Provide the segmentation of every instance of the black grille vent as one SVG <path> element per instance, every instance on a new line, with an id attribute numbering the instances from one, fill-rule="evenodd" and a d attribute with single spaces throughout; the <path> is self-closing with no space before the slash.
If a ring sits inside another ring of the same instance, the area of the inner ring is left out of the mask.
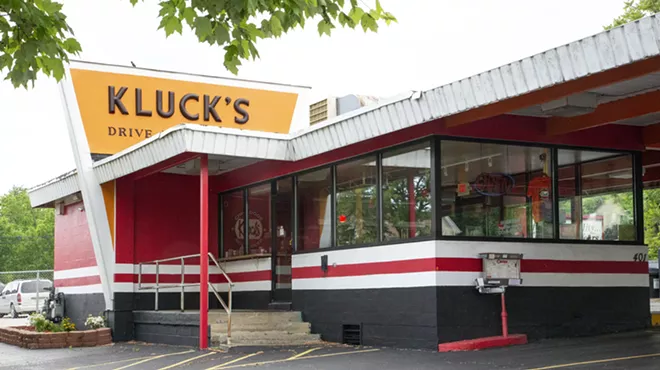
<path id="1" fill-rule="evenodd" d="M 344 324 L 342 327 L 342 343 L 350 345 L 362 345 L 361 329 L 361 325 L 357 324 L 358 325 L 352 324 Z"/>

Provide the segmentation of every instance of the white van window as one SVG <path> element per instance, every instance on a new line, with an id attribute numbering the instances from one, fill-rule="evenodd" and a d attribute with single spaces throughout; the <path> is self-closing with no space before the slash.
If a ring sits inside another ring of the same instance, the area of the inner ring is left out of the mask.
<path id="1" fill-rule="evenodd" d="M 21 292 L 24 293 L 36 293 L 37 291 L 37 281 L 35 280 L 36 281 L 31 281 L 23 282 L 21 286 Z M 50 288 L 51 288 L 52 284 L 50 281 L 44 280 L 40 280 L 38 285 L 40 293 L 41 292 L 46 291 Z"/>

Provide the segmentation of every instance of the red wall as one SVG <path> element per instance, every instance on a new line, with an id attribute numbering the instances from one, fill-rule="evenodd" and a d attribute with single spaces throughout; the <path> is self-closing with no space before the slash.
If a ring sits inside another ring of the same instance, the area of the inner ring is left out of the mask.
<path id="1" fill-rule="evenodd" d="M 117 263 L 135 263 L 199 253 L 199 176 L 194 176 L 157 173 L 138 180 L 120 179 L 117 189 Z M 209 194 L 209 251 L 217 255 L 217 195 Z M 187 259 L 186 263 L 198 263 Z"/>
<path id="2" fill-rule="evenodd" d="M 447 129 L 441 120 L 432 121 L 388 134 L 295 162 L 264 161 L 212 178 L 209 184 L 213 192 L 222 192 L 239 187 L 349 158 L 432 135 L 443 135 L 459 137 L 489 139 L 574 146 L 627 150 L 644 150 L 640 127 L 617 125 L 607 125 L 560 136 L 547 136 L 545 132 L 546 128 L 545 119 L 540 118 L 503 115 Z"/>
<path id="3" fill-rule="evenodd" d="M 54 245 L 54 269 L 58 271 L 70 269 L 97 266 L 85 211 L 78 210 L 84 205 L 80 202 L 66 206 L 64 214 L 55 216 Z"/>

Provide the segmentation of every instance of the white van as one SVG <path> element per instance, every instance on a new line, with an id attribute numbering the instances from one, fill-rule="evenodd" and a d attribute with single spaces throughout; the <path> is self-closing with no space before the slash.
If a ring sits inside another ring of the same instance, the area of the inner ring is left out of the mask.
<path id="1" fill-rule="evenodd" d="M 0 317 L 6 315 L 15 318 L 20 314 L 38 312 L 43 304 L 44 300 L 48 299 L 49 293 L 53 285 L 51 281 L 42 279 L 38 280 L 19 280 L 13 281 L 8 284 L 4 288 L 0 294 Z M 37 287 L 39 292 L 37 301 Z"/>

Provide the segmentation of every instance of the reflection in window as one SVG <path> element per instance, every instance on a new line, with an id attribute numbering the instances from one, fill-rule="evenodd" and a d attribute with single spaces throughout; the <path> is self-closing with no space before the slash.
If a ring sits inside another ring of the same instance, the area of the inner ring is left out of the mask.
<path id="1" fill-rule="evenodd" d="M 633 163 L 631 155 L 615 155 L 611 153 L 607 153 L 577 150 L 558 150 L 559 164 L 560 224 L 560 238 L 565 239 L 622 241 L 633 241 L 637 238 L 634 223 L 633 194 Z"/>
<path id="2" fill-rule="evenodd" d="M 223 253 L 225 258 L 236 256 L 243 255 L 245 251 L 244 224 L 244 206 L 243 189 L 226 194 L 222 196 L 223 217 L 222 222 Z"/>
<path id="3" fill-rule="evenodd" d="M 358 244 L 372 243 L 377 241 L 378 228 L 377 195 L 377 169 L 375 156 L 343 164 L 336 166 L 336 205 L 337 223 L 336 244 L 340 246 Z"/>
<path id="4" fill-rule="evenodd" d="M 309 250 L 321 248 L 326 248 L 331 246 L 331 201 L 332 179 L 330 167 L 304 174 L 297 177 L 298 205 L 298 241 L 297 245 L 299 250 Z"/>
<path id="5" fill-rule="evenodd" d="M 553 220 L 551 186 L 551 160 L 550 149 L 546 148 L 454 141 L 443 141 L 441 145 L 442 209 L 442 233 L 446 236 L 469 236 L 527 238 L 553 238 Z"/>
<path id="6" fill-rule="evenodd" d="M 408 147 L 384 154 L 382 162 L 383 206 L 383 240 L 406 239 L 421 236 L 431 236 L 431 227 L 432 213 L 430 191 L 430 167 L 431 160 L 430 147 L 427 142 L 413 147 Z"/>
<path id="7" fill-rule="evenodd" d="M 271 214 L 270 210 L 271 202 L 271 183 L 254 186 L 248 189 L 248 249 L 250 255 L 267 254 L 271 252 L 271 225 L 270 218 Z"/>

